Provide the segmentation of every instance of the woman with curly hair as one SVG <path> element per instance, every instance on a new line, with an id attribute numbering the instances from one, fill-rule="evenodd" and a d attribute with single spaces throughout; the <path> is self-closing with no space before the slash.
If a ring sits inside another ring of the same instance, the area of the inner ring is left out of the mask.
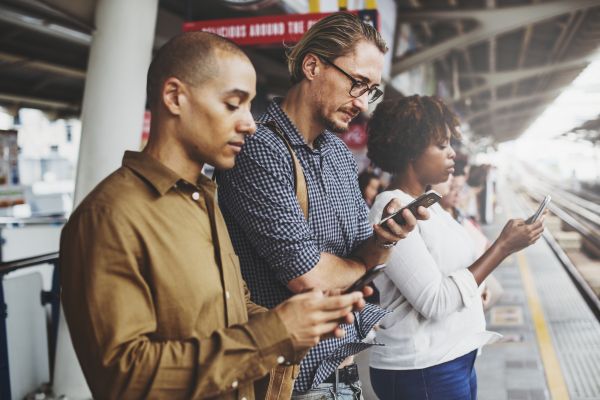
<path id="1" fill-rule="evenodd" d="M 544 228 L 541 221 L 527 226 L 522 219 L 510 220 L 492 246 L 478 259 L 467 232 L 437 203 L 429 208 L 430 219 L 417 222 L 417 229 L 395 246 L 384 275 L 374 280 L 381 293 L 381 305 L 392 312 L 383 320 L 377 334 L 378 341 L 386 345 L 372 348 L 370 364 L 371 383 L 380 399 L 474 400 L 477 396 L 476 374 L 473 366 L 478 349 L 500 336 L 487 330 L 478 286 L 507 256 L 530 245 L 539 239 Z M 416 96 L 396 99 L 379 104 L 369 123 L 368 155 L 375 165 L 393 175 L 388 191 L 381 193 L 376 199 L 370 214 L 371 223 L 377 223 L 380 219 L 383 208 L 394 196 L 406 204 L 425 192 L 428 186 L 446 181 L 453 172 L 455 153 L 449 141 L 460 137 L 457 118 L 438 97 Z"/>

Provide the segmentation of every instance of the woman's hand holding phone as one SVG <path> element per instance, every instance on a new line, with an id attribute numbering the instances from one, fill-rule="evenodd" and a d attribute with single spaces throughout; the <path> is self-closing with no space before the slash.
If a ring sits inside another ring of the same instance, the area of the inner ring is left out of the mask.
<path id="1" fill-rule="evenodd" d="M 506 224 L 497 240 L 502 249 L 509 254 L 516 252 L 536 242 L 541 236 L 544 230 L 543 223 L 544 218 L 547 213 L 547 206 L 552 199 L 548 194 L 542 201 L 533 215 L 524 221 L 521 219 L 511 220 Z"/>
<path id="2" fill-rule="evenodd" d="M 542 235 L 544 228 L 543 224 L 544 214 L 534 223 L 528 224 L 523 219 L 515 219 L 509 220 L 503 229 L 496 242 L 506 254 L 511 254 L 527 247 L 535 243 Z"/>
<path id="3" fill-rule="evenodd" d="M 546 195 L 544 199 L 543 199 L 535 213 L 525 221 L 528 225 L 529 224 L 536 222 L 541 217 L 546 214 L 546 208 L 550 202 L 551 201 L 551 197 L 550 195 Z"/>

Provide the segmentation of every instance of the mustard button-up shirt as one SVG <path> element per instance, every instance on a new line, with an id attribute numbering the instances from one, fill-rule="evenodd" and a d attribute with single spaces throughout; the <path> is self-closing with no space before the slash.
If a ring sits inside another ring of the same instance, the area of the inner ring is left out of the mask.
<path id="1" fill-rule="evenodd" d="M 216 184 L 203 176 L 194 184 L 185 181 L 170 169 L 144 153 L 126 152 L 122 166 L 97 186 L 75 210 L 61 234 L 60 255 L 63 306 L 74 346 L 85 376 L 95 398 L 100 399 L 197 399 L 201 398 L 254 399 L 253 381 L 263 376 L 283 359 L 296 359 L 289 334 L 277 315 L 250 302 L 248 291 L 240 275 L 239 264 L 215 199 Z"/>

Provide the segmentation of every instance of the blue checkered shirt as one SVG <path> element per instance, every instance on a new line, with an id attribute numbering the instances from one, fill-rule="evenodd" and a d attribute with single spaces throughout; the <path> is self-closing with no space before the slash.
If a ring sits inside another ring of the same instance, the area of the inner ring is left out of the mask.
<path id="1" fill-rule="evenodd" d="M 343 142 L 331 132 L 325 131 L 314 141 L 314 150 L 308 146 L 294 125 L 280 107 L 277 99 L 258 120 L 263 122 L 274 119 L 287 137 L 302 166 L 307 185 L 309 202 L 309 217 L 307 222 L 298 203 L 294 187 L 293 161 L 282 139 L 265 127 L 259 125 L 256 133 L 247 139 L 233 169 L 219 174 L 219 203 L 240 261 L 242 273 L 251 291 L 253 301 L 268 308 L 273 308 L 294 294 L 286 287 L 289 281 L 307 273 L 316 265 L 322 251 L 346 258 L 373 233 L 367 217 L 368 210 L 361 196 L 357 180 L 357 165 L 352 155 Z M 325 340 L 312 349 L 302 361 L 300 374 L 295 384 L 295 389 L 304 392 L 324 381 L 344 359 L 371 346 L 361 342 L 372 328 L 387 312 L 374 305 L 368 303 L 364 310 L 355 314 L 356 324 L 343 326 L 346 331 L 345 337 Z"/>

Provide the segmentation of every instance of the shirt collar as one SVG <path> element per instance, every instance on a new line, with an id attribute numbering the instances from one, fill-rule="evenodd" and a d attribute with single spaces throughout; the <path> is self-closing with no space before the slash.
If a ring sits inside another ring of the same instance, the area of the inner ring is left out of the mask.
<path id="1" fill-rule="evenodd" d="M 142 177 L 152 185 L 159 194 L 163 195 L 169 190 L 174 187 L 176 183 L 182 179 L 179 175 L 151 156 L 142 152 L 126 151 L 123 157 L 122 165 L 132 170 Z"/>
<path id="2" fill-rule="evenodd" d="M 280 105 L 283 99 L 280 97 L 276 97 L 269 105 L 267 109 L 268 119 L 274 119 L 282 128 L 293 147 L 308 146 L 304 138 L 289 117 L 283 110 Z M 324 130 L 314 141 L 314 146 L 315 150 L 324 150 L 327 145 L 331 143 L 335 135 L 328 130 Z"/>
<path id="3" fill-rule="evenodd" d="M 126 151 L 123 157 L 122 165 L 131 169 L 150 183 L 154 187 L 156 191 L 162 195 L 168 192 L 171 188 L 175 187 L 178 182 L 184 182 L 193 186 L 201 187 L 212 192 L 216 191 L 216 183 L 206 176 L 201 174 L 196 183 L 194 184 L 187 181 L 172 170 L 153 157 L 143 152 Z"/>

